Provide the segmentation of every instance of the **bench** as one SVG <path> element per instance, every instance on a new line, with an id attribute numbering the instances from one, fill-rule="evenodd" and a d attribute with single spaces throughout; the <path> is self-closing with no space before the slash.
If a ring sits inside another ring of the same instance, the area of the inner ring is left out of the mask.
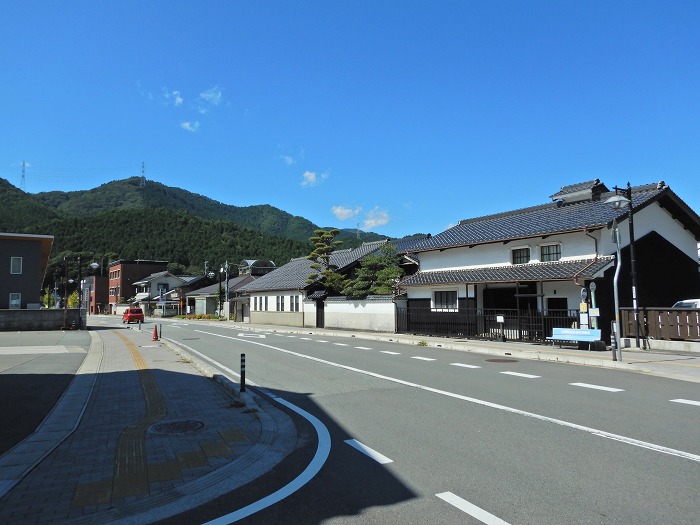
<path id="1" fill-rule="evenodd" d="M 546 337 L 547 340 L 551 340 L 554 345 L 554 341 L 577 342 L 587 342 L 589 351 L 591 350 L 591 344 L 601 339 L 601 330 L 597 329 L 558 328 L 553 328 L 552 336 Z"/>

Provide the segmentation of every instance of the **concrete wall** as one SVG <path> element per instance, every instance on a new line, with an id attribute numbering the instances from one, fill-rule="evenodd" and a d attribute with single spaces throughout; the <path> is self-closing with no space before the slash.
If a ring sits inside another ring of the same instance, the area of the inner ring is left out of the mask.
<path id="1" fill-rule="evenodd" d="M 0 331 L 28 331 L 51 330 L 62 330 L 64 326 L 68 328 L 77 327 L 79 324 L 78 309 L 0 309 Z M 83 323 L 84 327 L 86 323 L 86 310 L 82 309 Z"/>
<path id="2" fill-rule="evenodd" d="M 275 325 L 297 327 L 302 327 L 304 324 L 303 312 L 259 311 L 250 311 L 250 322 L 253 324 L 260 324 Z"/>
<path id="3" fill-rule="evenodd" d="M 365 300 L 351 300 L 343 298 L 328 298 L 325 302 L 324 315 L 326 328 L 331 328 L 347 330 L 356 330 L 394 333 L 396 328 L 395 311 L 395 306 L 391 297 L 371 297 Z"/>

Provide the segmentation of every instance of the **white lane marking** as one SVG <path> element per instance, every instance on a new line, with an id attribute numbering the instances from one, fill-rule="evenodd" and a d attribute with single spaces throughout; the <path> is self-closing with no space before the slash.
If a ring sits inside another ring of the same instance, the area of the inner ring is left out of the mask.
<path id="1" fill-rule="evenodd" d="M 624 389 L 615 388 L 596 385 L 584 383 L 570 383 L 571 386 L 576 386 L 586 388 L 599 390 L 611 392 L 623 392 Z"/>
<path id="2" fill-rule="evenodd" d="M 202 525 L 227 525 L 238 521 L 277 503 L 295 492 L 301 488 L 317 475 L 325 463 L 329 455 L 331 447 L 331 438 L 328 429 L 321 421 L 311 414 L 269 391 L 261 388 L 248 379 L 247 383 L 258 388 L 267 395 L 273 398 L 278 402 L 306 419 L 311 423 L 317 433 L 318 441 L 318 447 L 312 459 L 302 473 L 289 483 L 273 493 L 238 510 L 212 520 Z M 190 351 L 235 377 L 241 376 L 220 363 L 189 347 L 183 345 Z M 196 330 L 210 335 L 219 335 L 210 333 Z M 225 336 L 219 336 L 232 339 L 236 337 Z"/>
<path id="3" fill-rule="evenodd" d="M 685 399 L 674 399 L 669 401 L 673 402 L 698 406 L 700 406 L 700 401 L 689 400 Z"/>
<path id="4" fill-rule="evenodd" d="M 312 338 L 305 337 L 303 337 L 299 339 L 303 340 L 312 340 Z"/>
<path id="5" fill-rule="evenodd" d="M 463 367 L 464 368 L 476 369 L 481 368 L 481 366 L 465 364 L 461 363 L 450 363 L 451 366 Z"/>
<path id="6" fill-rule="evenodd" d="M 354 439 L 350 439 L 343 441 L 347 444 L 363 453 L 376 461 L 381 464 L 393 463 L 393 460 L 385 456 L 373 449 Z"/>
<path id="7" fill-rule="evenodd" d="M 531 379 L 534 378 L 540 378 L 541 376 L 534 375 L 522 373 L 507 371 L 502 371 L 501 374 L 509 375 L 514 376 Z"/>
<path id="8" fill-rule="evenodd" d="M 284 349 L 260 342 L 242 339 L 242 342 L 260 346 L 291 355 L 387 381 L 482 406 L 555 424 L 563 427 L 570 428 L 637 447 L 686 459 L 700 463 L 700 455 L 616 434 L 598 429 L 543 415 L 459 394 L 438 389 L 369 371 Z M 199 330 L 194 331 L 222 338 L 236 339 L 236 337 L 207 332 Z"/>
<path id="9" fill-rule="evenodd" d="M 496 516 L 461 498 L 450 492 L 444 492 L 435 495 L 439 498 L 450 504 L 481 522 L 488 525 L 510 525 Z"/>
<path id="10" fill-rule="evenodd" d="M 381 353 L 392 355 L 400 355 L 402 354 L 398 352 L 388 351 L 381 351 Z"/>
<path id="11" fill-rule="evenodd" d="M 316 342 L 323 343 L 327 343 L 330 341 L 324 340 L 316 340 Z"/>
<path id="12" fill-rule="evenodd" d="M 357 348 L 355 349 L 366 350 L 372 350 L 372 348 L 367 347 L 363 347 L 359 346 L 354 348 Z"/>
<path id="13" fill-rule="evenodd" d="M 346 347 L 350 345 L 343 343 L 333 343 L 333 345 Z"/>
<path id="14" fill-rule="evenodd" d="M 239 332 L 238 337 L 245 338 L 253 338 L 264 339 L 266 338 L 265 334 L 252 334 L 240 333 Z"/>
<path id="15" fill-rule="evenodd" d="M 293 335 L 288 335 L 285 337 L 292 338 L 297 338 L 297 336 Z"/>
<path id="16" fill-rule="evenodd" d="M 426 361 L 434 361 L 437 359 L 418 356 L 412 356 L 411 359 L 421 360 Z"/>

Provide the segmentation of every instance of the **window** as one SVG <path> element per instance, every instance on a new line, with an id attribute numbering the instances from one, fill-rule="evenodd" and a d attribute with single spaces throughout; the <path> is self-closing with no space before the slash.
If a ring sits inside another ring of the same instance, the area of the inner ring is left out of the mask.
<path id="1" fill-rule="evenodd" d="M 10 293 L 9 296 L 9 308 L 12 309 L 20 309 L 21 307 L 21 293 Z"/>
<path id="2" fill-rule="evenodd" d="M 264 311 L 268 311 L 268 296 L 265 296 L 264 299 Z"/>
<path id="3" fill-rule="evenodd" d="M 258 298 L 256 296 L 252 299 L 254 299 L 253 304 L 253 310 L 256 311 L 258 310 Z"/>
<path id="4" fill-rule="evenodd" d="M 22 257 L 11 257 L 10 272 L 12 274 L 22 274 Z"/>
<path id="5" fill-rule="evenodd" d="M 296 312 L 300 311 L 299 310 L 299 297 L 300 296 L 296 295 L 290 297 L 291 301 L 290 310 Z"/>
<path id="6" fill-rule="evenodd" d="M 524 248 L 517 248 L 512 250 L 512 264 L 524 264 L 530 262 L 530 247 Z"/>
<path id="7" fill-rule="evenodd" d="M 541 253 L 541 262 L 553 261 L 557 261 L 561 259 L 561 244 L 553 244 L 551 245 L 545 245 L 540 247 Z"/>
<path id="8" fill-rule="evenodd" d="M 276 296 L 276 311 L 284 311 L 284 296 Z"/>
<path id="9" fill-rule="evenodd" d="M 457 309 L 457 291 L 435 291 L 434 294 L 434 298 L 433 309 Z"/>

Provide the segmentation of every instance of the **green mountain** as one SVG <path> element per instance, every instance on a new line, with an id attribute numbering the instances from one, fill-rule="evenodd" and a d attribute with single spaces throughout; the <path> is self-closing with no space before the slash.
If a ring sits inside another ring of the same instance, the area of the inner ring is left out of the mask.
<path id="1" fill-rule="evenodd" d="M 235 266 L 241 259 L 270 259 L 280 266 L 292 258 L 307 255 L 313 249 L 308 240 L 319 227 L 302 217 L 294 216 L 269 205 L 241 207 L 224 204 L 200 195 L 151 181 L 142 186 L 139 176 L 104 184 L 94 189 L 68 192 L 56 191 L 28 195 L 0 177 L 0 231 L 54 235 L 55 239 L 47 276 L 48 283 L 64 271 L 63 260 L 75 261 L 79 255 L 82 260 L 151 259 L 168 260 L 174 273 L 202 273 L 205 259 L 217 265 L 227 260 Z M 343 248 L 355 247 L 363 242 L 383 239 L 379 234 L 344 230 L 337 238 L 343 241 Z"/>

